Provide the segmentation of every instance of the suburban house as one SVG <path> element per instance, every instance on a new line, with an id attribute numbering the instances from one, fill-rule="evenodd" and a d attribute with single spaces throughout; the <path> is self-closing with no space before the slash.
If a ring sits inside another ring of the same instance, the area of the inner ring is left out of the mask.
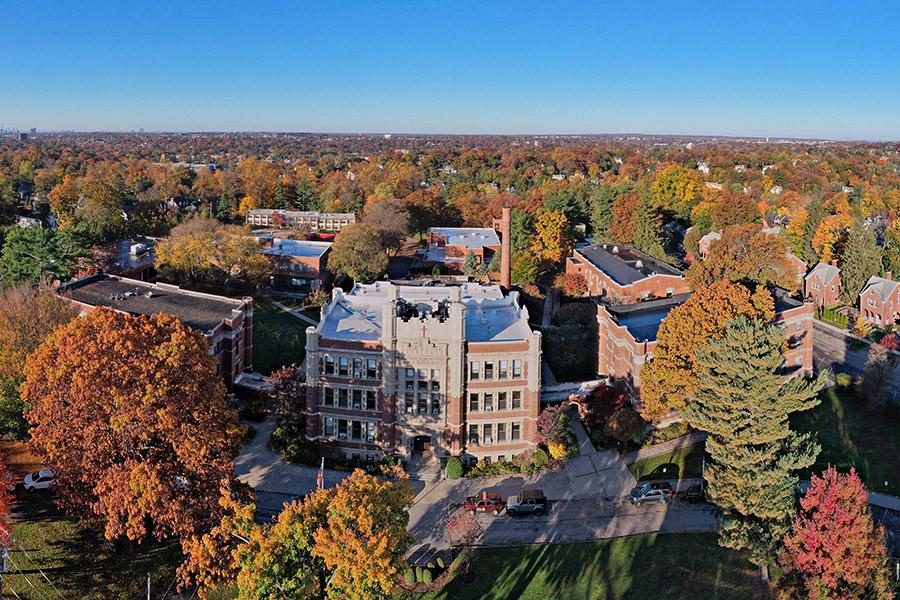
<path id="1" fill-rule="evenodd" d="M 378 282 L 355 285 L 349 294 L 335 288 L 330 302 L 322 308 L 321 323 L 307 329 L 306 361 L 307 377 L 307 438 L 326 442 L 351 458 L 372 461 L 388 455 L 404 458 L 436 456 L 442 461 L 453 455 L 470 462 L 512 459 L 516 455 L 535 449 L 536 422 L 540 411 L 541 333 L 530 330 L 527 310 L 519 305 L 516 291 L 504 296 L 500 286 L 469 283 L 448 285 Z"/>
<path id="2" fill-rule="evenodd" d="M 629 392 L 635 400 L 636 408 L 640 408 L 639 398 L 641 383 L 640 374 L 644 364 L 652 358 L 657 341 L 657 333 L 662 322 L 673 308 L 683 303 L 690 297 L 690 292 L 662 299 L 626 305 L 608 305 L 600 303 L 597 310 L 598 332 L 598 374 L 608 377 L 612 384 Z M 785 353 L 784 369 L 786 373 L 812 375 L 813 304 L 793 299 L 786 290 L 776 288 L 773 292 L 777 323 L 785 327 L 788 337 Z"/>
<path id="3" fill-rule="evenodd" d="M 698 243 L 699 251 L 699 255 L 701 259 L 705 260 L 708 258 L 710 247 L 712 243 L 721 239 L 721 233 L 717 231 L 711 231 L 701 237 Z"/>
<path id="4" fill-rule="evenodd" d="M 840 305 L 841 285 L 840 269 L 836 266 L 836 260 L 829 263 L 819 263 L 805 276 L 805 298 L 813 302 L 818 309 Z"/>
<path id="5" fill-rule="evenodd" d="M 808 267 L 805 261 L 795 255 L 788 249 L 786 256 L 787 260 L 796 276 L 797 287 L 798 291 L 804 285 L 804 278 L 807 272 Z"/>
<path id="6" fill-rule="evenodd" d="M 85 313 L 102 306 L 133 315 L 148 315 L 164 313 L 176 316 L 188 326 L 203 333 L 227 387 L 230 391 L 244 371 L 252 370 L 253 328 L 253 300 L 249 297 L 235 299 L 181 289 L 177 286 L 161 283 L 151 283 L 100 273 L 62 285 L 58 290 L 59 295 L 74 304 Z"/>
<path id="7" fill-rule="evenodd" d="M 628 245 L 605 243 L 599 243 L 593 245 L 574 249 L 573 256 L 566 259 L 566 274 L 581 274 L 585 279 L 590 295 L 600 298 L 609 304 L 621 304 L 656 298 L 662 298 L 690 292 L 690 285 L 681 271 Z"/>
<path id="8" fill-rule="evenodd" d="M 308 228 L 313 231 L 338 232 L 344 227 L 357 221 L 354 213 L 322 213 L 310 211 L 295 211 L 275 209 L 252 209 L 247 212 L 246 221 L 248 225 L 260 227 Z"/>
<path id="9" fill-rule="evenodd" d="M 326 268 L 327 257 L 332 245 L 330 242 L 298 240 L 275 237 L 262 251 L 266 256 L 270 257 L 273 267 L 273 273 L 270 279 L 273 290 L 283 292 L 292 292 L 306 294 L 313 292 L 323 286 L 328 275 Z"/>
<path id="10" fill-rule="evenodd" d="M 424 259 L 426 263 L 443 265 L 449 269 L 461 272 L 466 256 L 470 253 L 474 255 L 478 264 L 490 263 L 495 253 L 499 251 L 501 244 L 497 232 L 492 228 L 431 227 L 427 233 L 427 247 L 424 253 Z"/>
<path id="11" fill-rule="evenodd" d="M 859 311 L 865 322 L 880 327 L 892 325 L 900 320 L 900 282 L 892 280 L 892 272 L 887 272 L 884 278 L 875 276 L 870 277 L 859 296 Z"/>

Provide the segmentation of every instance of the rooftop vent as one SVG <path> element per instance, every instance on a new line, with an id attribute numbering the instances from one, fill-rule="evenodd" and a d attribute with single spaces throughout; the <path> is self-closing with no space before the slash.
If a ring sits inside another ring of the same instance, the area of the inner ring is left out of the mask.
<path id="1" fill-rule="evenodd" d="M 635 263 L 635 268 L 639 270 L 642 269 L 643 269 L 644 266 L 642 261 L 641 260 L 637 260 Z"/>
<path id="2" fill-rule="evenodd" d="M 618 254 L 619 251 L 618 246 L 613 246 L 612 251 L 613 254 Z"/>

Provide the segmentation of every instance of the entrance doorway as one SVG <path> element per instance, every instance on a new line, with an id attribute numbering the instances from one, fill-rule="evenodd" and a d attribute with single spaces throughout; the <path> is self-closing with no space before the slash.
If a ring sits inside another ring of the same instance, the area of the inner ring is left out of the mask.
<path id="1" fill-rule="evenodd" d="M 413 437 L 413 452 L 418 453 L 423 455 L 430 454 L 432 446 L 431 436 L 426 435 L 421 435 Z"/>

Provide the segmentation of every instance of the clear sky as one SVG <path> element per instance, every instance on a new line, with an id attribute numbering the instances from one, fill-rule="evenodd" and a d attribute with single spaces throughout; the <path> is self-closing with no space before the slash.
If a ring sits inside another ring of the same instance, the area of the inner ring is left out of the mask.
<path id="1" fill-rule="evenodd" d="M 27 0 L 0 2 L 0 125 L 23 128 L 93 130 L 400 132 L 437 133 L 652 133 L 822 137 L 841 139 L 900 139 L 900 1 L 680 2 L 670 1 L 518 2 L 441 0 L 392 1 L 138 0 Z"/>

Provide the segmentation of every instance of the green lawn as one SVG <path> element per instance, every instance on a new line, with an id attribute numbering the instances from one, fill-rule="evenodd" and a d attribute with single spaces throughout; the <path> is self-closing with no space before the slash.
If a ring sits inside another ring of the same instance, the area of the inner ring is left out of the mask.
<path id="1" fill-rule="evenodd" d="M 76 520 L 57 517 L 13 524 L 13 534 L 27 555 L 16 545 L 10 554 L 11 561 L 15 563 L 13 570 L 23 571 L 25 575 L 15 574 L 4 575 L 7 597 L 14 597 L 9 590 L 14 590 L 22 598 L 55 598 L 60 597 L 37 569 L 41 570 L 64 597 L 85 600 L 104 600 L 112 598 L 141 598 L 146 596 L 147 574 L 151 576 L 151 598 L 161 598 L 174 579 L 176 569 L 183 559 L 178 541 L 165 543 L 145 542 L 140 545 L 126 542 L 110 545 L 105 542 L 101 531 L 80 528 Z"/>
<path id="2" fill-rule="evenodd" d="M 294 363 L 298 364 L 304 359 L 306 338 L 305 331 L 310 324 L 268 303 L 261 302 L 254 307 L 253 354 L 253 362 L 255 370 L 266 375 L 280 367 Z"/>
<path id="3" fill-rule="evenodd" d="M 716 534 L 655 534 L 576 544 L 542 545 L 482 549 L 478 551 L 471 583 L 464 583 L 457 574 L 441 591 L 420 595 L 409 593 L 399 595 L 403 600 L 503 600 L 510 599 L 533 600 L 568 599 L 685 599 L 736 600 L 766 598 L 769 593 L 757 586 L 757 569 L 738 553 L 718 546 Z"/>
<path id="4" fill-rule="evenodd" d="M 804 432 L 815 432 L 822 449 L 811 472 L 819 473 L 830 464 L 844 472 L 855 466 L 858 473 L 870 490 L 900 495 L 900 420 L 879 409 L 870 409 L 852 393 L 831 387 L 821 394 L 822 401 L 820 405 L 809 411 L 795 415 L 792 419 L 794 429 Z"/>
<path id="5" fill-rule="evenodd" d="M 317 322 L 320 320 L 321 313 L 319 308 L 306 308 L 301 311 L 304 315 L 313 320 Z"/>
<path id="6" fill-rule="evenodd" d="M 636 479 L 641 480 L 692 478 L 701 478 L 702 464 L 704 453 L 704 443 L 700 442 L 677 450 L 640 461 L 628 466 L 630 470 Z"/>

